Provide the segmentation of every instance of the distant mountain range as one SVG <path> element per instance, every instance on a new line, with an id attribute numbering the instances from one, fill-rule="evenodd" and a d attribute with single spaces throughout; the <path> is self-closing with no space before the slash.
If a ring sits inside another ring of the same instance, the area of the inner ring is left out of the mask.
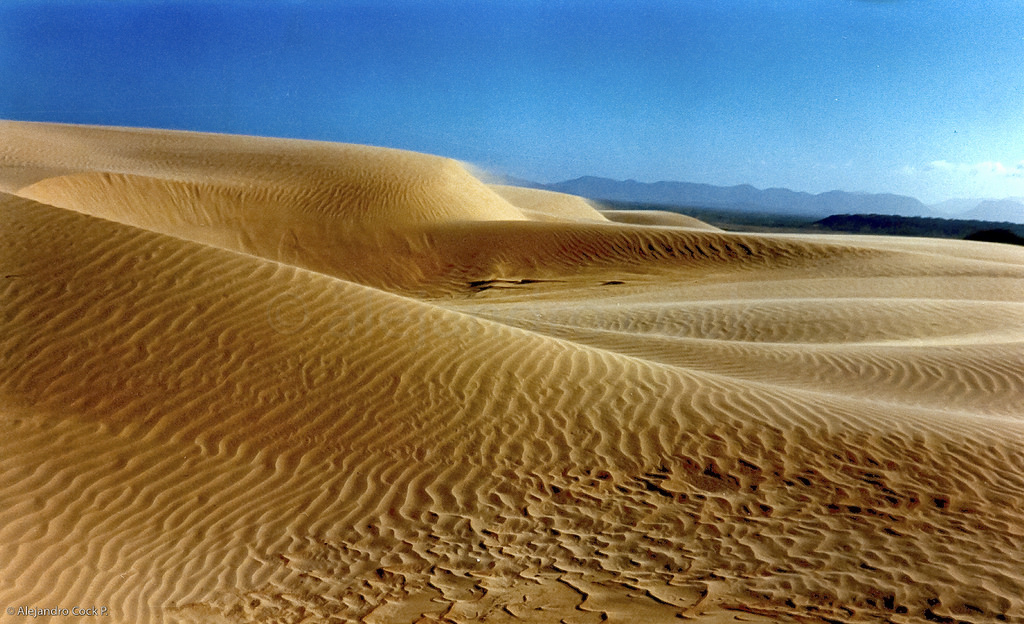
<path id="1" fill-rule="evenodd" d="M 758 189 L 749 185 L 724 187 L 697 183 L 671 181 L 648 183 L 631 180 L 621 181 L 598 177 L 587 176 L 550 184 L 526 183 L 520 179 L 513 182 L 520 185 L 578 195 L 591 199 L 741 211 L 767 212 L 818 219 L 839 214 L 867 214 L 968 219 L 998 222 L 1024 223 L 1024 198 L 1012 198 L 1001 200 L 957 200 L 929 206 L 912 197 L 893 194 L 877 194 L 836 191 L 814 194 L 782 188 Z"/>

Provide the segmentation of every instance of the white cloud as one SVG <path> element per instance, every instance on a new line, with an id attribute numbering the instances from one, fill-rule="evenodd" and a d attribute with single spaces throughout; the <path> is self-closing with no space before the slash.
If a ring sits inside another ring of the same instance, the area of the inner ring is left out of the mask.
<path id="1" fill-rule="evenodd" d="M 1024 161 L 1008 165 L 995 161 L 986 161 L 972 164 L 962 163 L 953 163 L 943 160 L 937 160 L 929 163 L 927 170 L 952 172 L 976 176 L 1012 177 L 1017 178 L 1024 178 Z"/>
<path id="2" fill-rule="evenodd" d="M 953 197 L 997 198 L 1024 195 L 1024 160 L 1007 164 L 994 160 L 970 163 L 954 162 L 946 160 L 936 160 L 926 163 L 906 165 L 896 170 L 902 185 L 909 194 L 913 194 L 927 203 Z"/>

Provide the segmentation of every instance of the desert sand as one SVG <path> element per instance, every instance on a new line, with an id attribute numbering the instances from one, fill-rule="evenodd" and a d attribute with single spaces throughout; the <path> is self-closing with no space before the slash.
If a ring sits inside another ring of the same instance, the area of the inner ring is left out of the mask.
<path id="1" fill-rule="evenodd" d="M 1024 249 L 987 243 L 867 237 L 728 233 L 676 214 L 604 212 L 580 198 L 485 184 L 452 159 L 387 149 L 316 142 L 162 131 L 1 122 L 0 147 L 0 608 L 98 607 L 110 622 L 1024 622 Z M 5 622 L 69 620 L 2 615 Z"/>

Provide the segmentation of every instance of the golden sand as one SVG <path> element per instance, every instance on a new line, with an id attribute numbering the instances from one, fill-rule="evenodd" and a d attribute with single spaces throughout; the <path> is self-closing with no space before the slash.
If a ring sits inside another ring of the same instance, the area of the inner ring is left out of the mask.
<path id="1" fill-rule="evenodd" d="M 1024 622 L 1024 249 L 983 243 L 889 238 L 735 234 L 672 215 L 603 213 L 577 197 L 486 185 L 449 159 L 380 148 L 191 133 L 2 122 L 0 140 L 0 608 L 104 607 L 104 622 L 893 622 Z"/>

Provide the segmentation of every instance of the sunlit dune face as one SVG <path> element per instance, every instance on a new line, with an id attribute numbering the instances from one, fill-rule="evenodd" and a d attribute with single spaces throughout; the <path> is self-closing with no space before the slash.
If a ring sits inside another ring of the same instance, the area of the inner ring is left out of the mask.
<path id="1" fill-rule="evenodd" d="M 1024 252 L 1011 245 L 927 239 L 725 232 L 691 217 L 661 212 L 604 210 L 575 196 L 483 184 L 455 161 L 422 154 L 339 144 L 3 122 L 0 130 L 0 603 L 13 610 L 96 605 L 111 622 L 432 621 L 633 622 L 1024 621 L 1024 576 L 1013 553 L 1023 523 Z"/>

